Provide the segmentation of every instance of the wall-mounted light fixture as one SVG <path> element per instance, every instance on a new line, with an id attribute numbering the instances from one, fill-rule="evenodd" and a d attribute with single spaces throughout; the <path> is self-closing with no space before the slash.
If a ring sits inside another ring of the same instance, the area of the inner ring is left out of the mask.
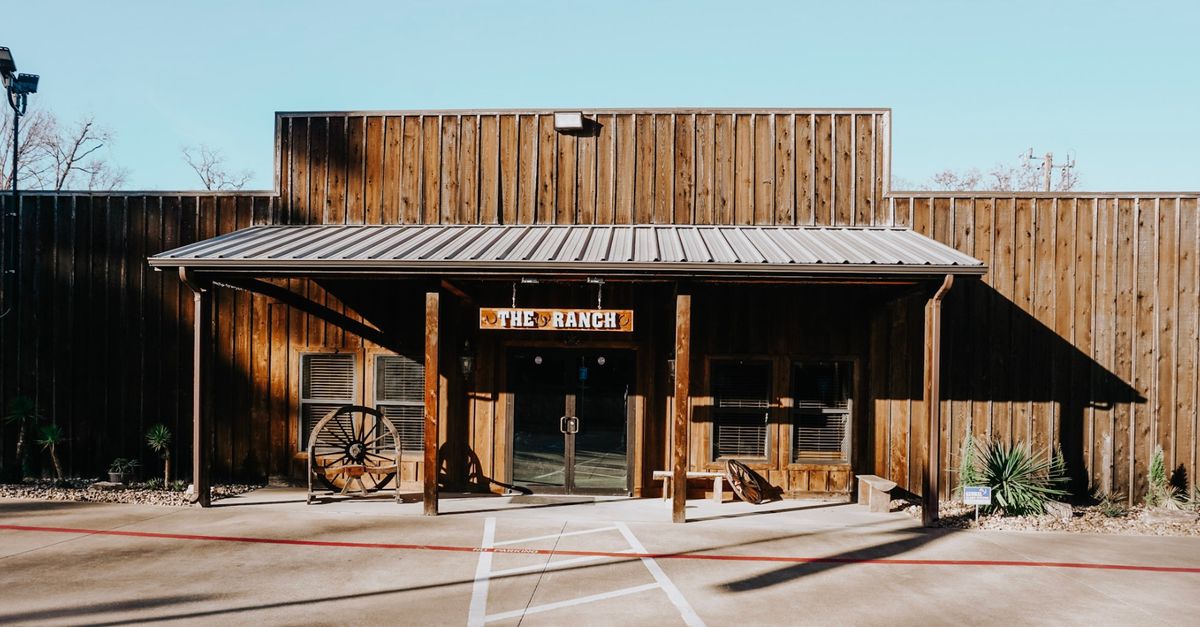
<path id="1" fill-rule="evenodd" d="M 583 116 L 582 112 L 554 112 L 554 125 L 556 130 L 563 131 L 582 130 L 584 125 Z"/>
<path id="2" fill-rule="evenodd" d="M 464 380 L 469 380 L 473 373 L 475 365 L 475 357 L 471 346 L 469 340 L 465 341 L 459 357 L 459 361 L 460 371 Z"/>

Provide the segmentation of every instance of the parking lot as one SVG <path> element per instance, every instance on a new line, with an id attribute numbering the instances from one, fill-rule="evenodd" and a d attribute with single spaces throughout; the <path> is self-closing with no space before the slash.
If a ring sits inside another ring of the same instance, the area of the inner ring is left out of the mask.
<path id="1" fill-rule="evenodd" d="M 453 498 L 442 501 L 442 517 L 422 518 L 419 503 L 397 505 L 386 499 L 304 505 L 302 491 L 272 488 L 224 501 L 207 510 L 105 504 L 0 500 L 0 585 L 5 592 L 0 624 L 103 624 L 182 621 L 203 623 L 326 624 L 357 622 L 415 624 L 863 624 L 956 623 L 1189 624 L 1200 608 L 1200 540 L 1179 538 L 925 530 L 905 514 L 870 514 L 855 505 L 787 500 L 757 507 L 736 503 L 689 502 L 689 524 L 671 525 L 669 506 L 658 500 Z"/>

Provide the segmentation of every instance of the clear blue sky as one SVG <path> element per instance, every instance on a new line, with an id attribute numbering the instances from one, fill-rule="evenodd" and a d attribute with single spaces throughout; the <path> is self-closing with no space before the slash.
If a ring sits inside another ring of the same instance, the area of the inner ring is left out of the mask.
<path id="1" fill-rule="evenodd" d="M 234 169 L 252 168 L 255 188 L 271 187 L 273 112 L 303 110 L 528 107 L 655 107 L 684 106 L 893 107 L 893 174 L 918 182 L 941 168 L 989 167 L 1032 147 L 1038 152 L 1075 153 L 1085 190 L 1200 190 L 1200 4 L 1196 2 L 664 2 L 249 2 L 72 2 L 7 0 L 0 14 L 0 45 L 11 47 L 20 70 L 43 76 L 36 102 L 68 120 L 89 112 L 118 134 L 110 155 L 131 172 L 129 187 L 140 189 L 194 189 L 198 182 L 179 156 L 180 145 L 206 143 L 225 152 Z"/>

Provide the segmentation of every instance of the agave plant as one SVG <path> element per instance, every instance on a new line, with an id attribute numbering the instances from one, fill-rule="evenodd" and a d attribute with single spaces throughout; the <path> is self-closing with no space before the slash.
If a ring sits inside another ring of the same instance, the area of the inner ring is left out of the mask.
<path id="1" fill-rule="evenodd" d="M 31 398 L 24 396 L 16 396 L 11 399 L 8 405 L 8 410 L 4 417 L 4 423 L 16 426 L 17 430 L 16 451 L 16 459 L 21 471 L 22 478 L 27 473 L 28 467 L 27 450 L 28 446 L 27 442 L 32 430 L 42 418 L 37 411 L 35 402 Z"/>
<path id="2" fill-rule="evenodd" d="M 153 426 L 147 431 L 146 438 L 147 445 L 155 452 L 159 454 L 164 460 L 164 470 L 163 487 L 170 486 L 170 444 L 172 435 L 168 428 L 164 425 L 160 423 Z"/>
<path id="3" fill-rule="evenodd" d="M 65 439 L 63 431 L 59 425 L 55 424 L 43 425 L 40 432 L 40 436 L 36 443 L 41 445 L 44 450 L 47 450 L 52 460 L 58 482 L 61 483 L 64 481 L 64 476 L 56 448 Z"/>
<path id="4" fill-rule="evenodd" d="M 1043 514 L 1047 502 L 1068 494 L 1063 488 L 1067 480 L 1065 462 L 1060 451 L 1051 459 L 1036 453 L 1027 444 L 1008 444 L 998 441 L 993 441 L 979 448 L 980 463 L 979 470 L 984 484 L 991 486 L 994 504 L 990 509 L 999 509 L 1007 515 Z"/>

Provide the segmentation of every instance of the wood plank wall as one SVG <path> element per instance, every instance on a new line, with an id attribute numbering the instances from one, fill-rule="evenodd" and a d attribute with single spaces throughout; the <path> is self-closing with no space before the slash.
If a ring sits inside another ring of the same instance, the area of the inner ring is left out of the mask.
<path id="1" fill-rule="evenodd" d="M 251 224 L 347 222 L 654 222 L 905 225 L 984 260 L 991 269 L 982 281 L 960 281 L 945 303 L 944 458 L 952 464 L 964 432 L 1033 442 L 1043 451 L 1062 441 L 1081 482 L 1110 486 L 1137 499 L 1144 493 L 1146 466 L 1155 443 L 1165 448 L 1168 466 L 1196 477 L 1197 455 L 1200 218 L 1197 194 L 886 194 L 888 113 L 880 112 L 589 112 L 602 126 L 594 135 L 567 136 L 552 132 L 547 112 L 282 116 L 279 125 L 280 194 L 28 194 L 19 217 L 19 307 L 1 320 L 0 402 L 20 393 L 34 396 L 43 412 L 64 423 L 71 441 L 64 459 L 75 472 L 100 472 L 115 455 L 138 457 L 153 468 L 140 433 L 162 420 L 176 432 L 175 459 L 187 458 L 191 308 L 177 279 L 147 269 L 146 255 Z M 221 287 L 215 293 L 218 347 L 214 387 L 216 477 L 286 473 L 293 439 L 288 418 L 295 379 L 289 362 L 297 347 L 317 345 L 372 349 L 350 332 L 267 299 Z M 874 470 L 914 488 L 921 458 L 919 370 L 912 338 L 920 333 L 920 305 L 895 301 L 869 322 Z M 362 303 L 344 304 L 316 283 L 292 281 L 292 288 L 352 318 L 372 315 Z M 4 427 L 0 444 L 10 460 L 14 433 Z"/>
<path id="2" fill-rule="evenodd" d="M 942 459 L 952 468 L 965 433 L 1008 441 L 1025 441 L 1048 455 L 1061 442 L 1078 489 L 1101 486 L 1139 501 L 1145 492 L 1148 461 L 1156 444 L 1163 448 L 1167 467 L 1193 480 L 1197 471 L 1200 329 L 1200 225 L 1197 194 L 1143 195 L 983 194 L 893 194 L 887 208 L 896 225 L 907 226 L 985 261 L 990 269 L 982 281 L 957 282 L 945 303 L 944 320 Z M 920 395 L 910 395 L 920 370 L 902 366 L 919 349 L 920 303 L 896 302 L 872 322 L 872 361 L 887 368 L 876 371 L 876 472 L 912 487 L 920 484 Z M 952 475 L 942 485 L 953 486 Z"/>
<path id="3" fill-rule="evenodd" d="M 188 477 L 191 442 L 191 294 L 171 272 L 154 272 L 144 261 L 148 255 L 247 226 L 279 221 L 279 199 L 271 193 L 134 195 L 37 193 L 24 196 L 20 213 L 18 285 L 19 299 L 11 314 L 0 319 L 0 404 L 19 394 L 35 399 L 40 413 L 63 427 L 67 442 L 58 448 L 69 473 L 100 474 L 114 457 L 140 458 L 146 476 L 156 476 L 160 463 L 144 446 L 144 433 L 153 423 L 165 423 L 173 433 L 172 453 L 177 476 Z M 292 454 L 297 450 L 295 355 L 308 346 L 365 352 L 377 348 L 354 334 L 268 298 L 220 286 L 213 293 L 214 324 L 213 371 L 208 390 L 214 418 L 212 435 L 214 471 L 217 479 L 263 479 L 269 475 L 294 473 Z M 315 282 L 297 281 L 293 287 L 315 301 L 353 317 L 358 316 Z M 9 463 L 16 443 L 13 428 L 0 429 L 0 449 Z M 415 344 L 419 340 L 392 328 L 398 346 Z M 406 466 L 405 478 L 416 479 L 418 464 Z M 32 455 L 48 473 L 48 462 L 36 449 Z M 0 197 L 0 208 L 7 210 L 8 197 Z"/>
<path id="4" fill-rule="evenodd" d="M 890 111 L 885 109 L 845 110 L 678 110 L 652 111 L 583 111 L 587 122 L 582 132 L 556 132 L 551 111 L 505 112 L 448 111 L 387 113 L 279 114 L 279 182 L 285 220 L 294 223 L 529 223 L 872 224 L 884 217 L 884 184 L 890 173 Z"/>

